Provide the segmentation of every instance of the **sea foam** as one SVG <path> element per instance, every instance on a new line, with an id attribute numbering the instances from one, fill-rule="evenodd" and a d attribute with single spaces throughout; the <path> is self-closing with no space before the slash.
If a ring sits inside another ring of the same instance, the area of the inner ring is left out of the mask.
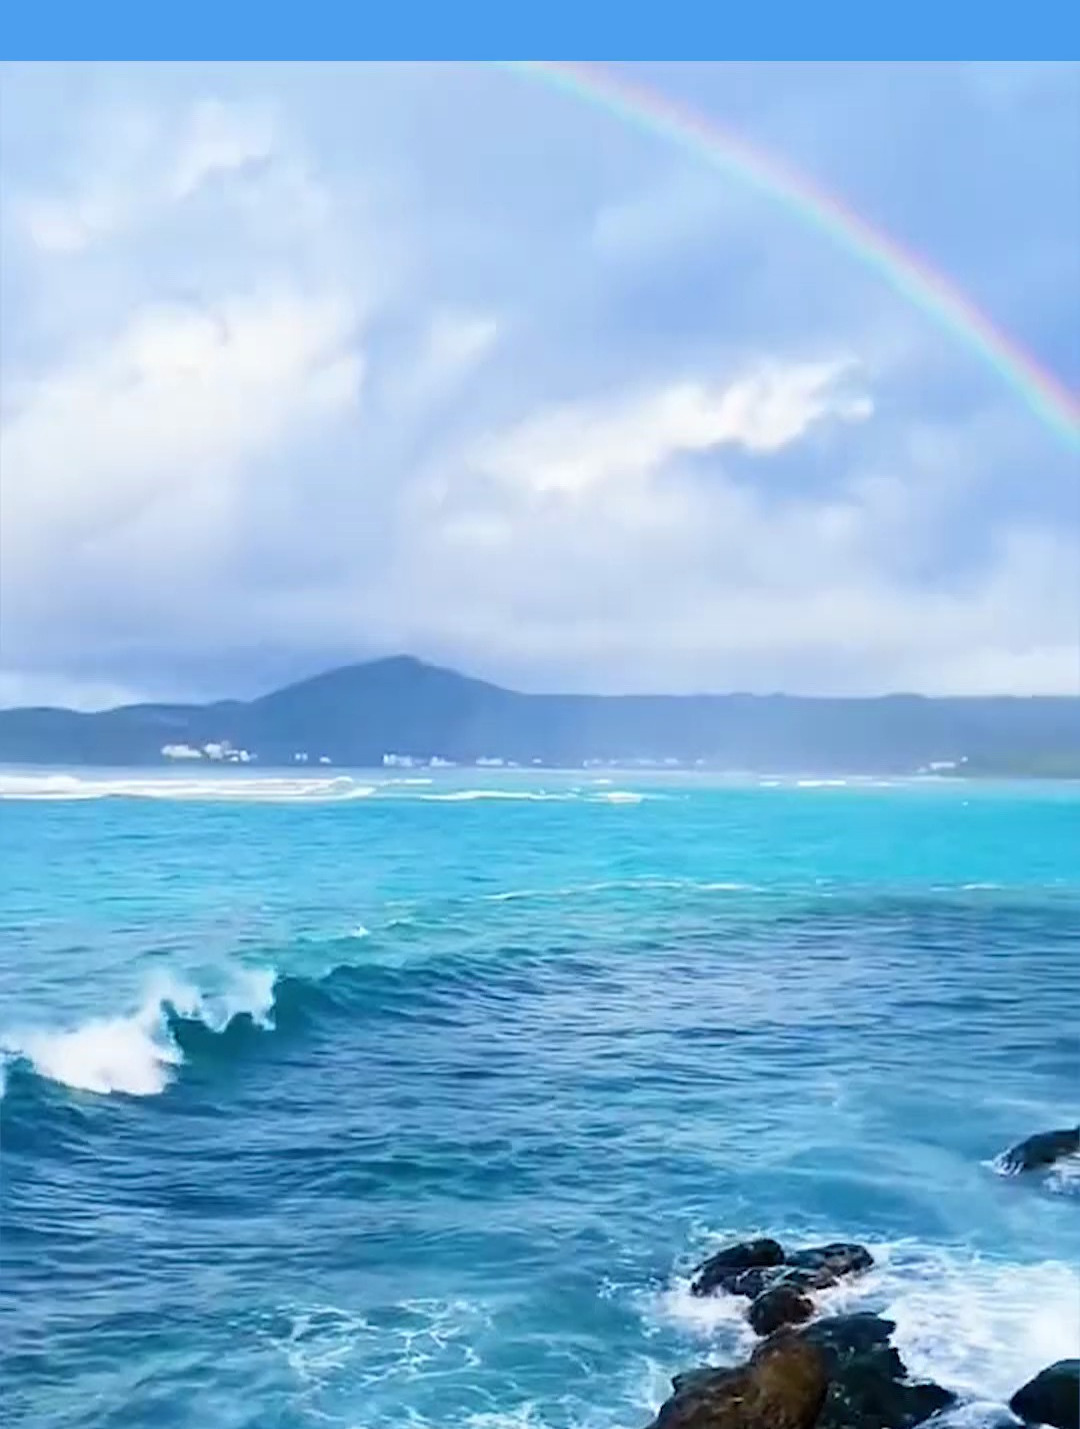
<path id="1" fill-rule="evenodd" d="M 236 772 L 200 777 L 174 777 L 169 775 L 132 777 L 0 773 L 0 799 L 63 802 L 115 798 L 168 800 L 194 802 L 280 803 L 285 802 L 338 802 L 366 798 L 375 794 L 377 785 L 359 783 L 348 776 L 324 777 L 267 776 L 258 778 Z"/>

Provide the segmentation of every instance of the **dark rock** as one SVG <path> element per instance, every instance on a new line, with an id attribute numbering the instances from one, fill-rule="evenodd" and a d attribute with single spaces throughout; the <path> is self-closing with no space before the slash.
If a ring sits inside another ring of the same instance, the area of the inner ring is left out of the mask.
<path id="1" fill-rule="evenodd" d="M 914 1429 L 954 1403 L 956 1397 L 939 1385 L 910 1378 L 900 1355 L 890 1342 L 896 1324 L 871 1313 L 829 1317 L 796 1331 L 782 1328 L 756 1350 L 749 1363 L 735 1370 L 699 1369 L 674 1380 L 674 1394 L 658 1415 L 651 1429 L 811 1429 Z M 786 1283 L 768 1289 L 751 1308 L 751 1321 L 767 1306 L 791 1295 L 809 1310 L 809 1301 Z M 1048 1377 L 1070 1372 L 1074 1407 L 1079 1393 L 1076 1362 L 1047 1370 Z M 1045 1420 L 1049 1425 L 1080 1429 L 1074 1418 Z"/>
<path id="2" fill-rule="evenodd" d="M 1011 1410 L 1027 1424 L 1054 1426 L 1053 1429 L 1080 1429 L 1080 1359 L 1061 1360 L 1045 1369 L 1016 1393 L 1010 1401 Z"/>
<path id="3" fill-rule="evenodd" d="M 755 1299 L 786 1273 L 783 1266 L 759 1267 L 736 1273 L 733 1279 L 721 1287 L 729 1293 L 751 1299 Z"/>
<path id="4" fill-rule="evenodd" d="M 787 1257 L 787 1264 L 793 1268 L 809 1271 L 822 1276 L 827 1275 L 831 1278 L 821 1284 L 830 1284 L 843 1277 L 864 1272 L 874 1265 L 873 1255 L 863 1246 L 855 1243 L 833 1243 L 827 1245 L 808 1248 L 794 1252 Z"/>
<path id="5" fill-rule="evenodd" d="M 855 1358 L 830 1379 L 829 1390 L 816 1429 L 909 1429 L 926 1421 L 955 1401 L 955 1396 L 940 1386 L 929 1382 L 913 1381 L 896 1372 L 899 1357 L 892 1348 Z"/>
<path id="6" fill-rule="evenodd" d="M 806 1267 L 794 1267 L 784 1268 L 772 1273 L 771 1285 L 787 1285 L 806 1292 L 830 1287 L 837 1282 L 837 1276 L 826 1265 L 814 1268 Z"/>
<path id="7" fill-rule="evenodd" d="M 814 1429 L 825 1400 L 828 1381 L 823 1354 L 818 1347 L 795 1335 L 781 1335 L 761 1346 L 748 1363 L 738 1369 L 695 1371 L 677 1378 L 674 1395 L 662 1406 L 650 1429 Z"/>
<path id="8" fill-rule="evenodd" d="M 714 1367 L 706 1367 L 697 1368 L 683 1372 L 673 1378 L 672 1383 L 673 1389 L 676 1395 L 688 1393 L 696 1388 L 705 1389 L 715 1377 L 719 1371 Z"/>
<path id="9" fill-rule="evenodd" d="M 903 1360 L 888 1340 L 896 1327 L 893 1322 L 868 1313 L 831 1317 L 800 1331 L 801 1337 L 819 1346 L 825 1356 L 829 1375 L 829 1389 L 817 1429 L 912 1429 L 954 1402 L 955 1396 L 938 1385 L 909 1379 Z"/>
<path id="10" fill-rule="evenodd" d="M 802 1337 L 820 1347 L 837 1360 L 868 1352 L 887 1344 L 896 1327 L 895 1322 L 868 1311 L 830 1317 L 820 1320 L 802 1332 Z"/>
<path id="11" fill-rule="evenodd" d="M 860 1273 L 873 1265 L 873 1257 L 865 1247 L 850 1243 L 836 1243 L 803 1249 L 786 1256 L 780 1244 L 773 1239 L 759 1239 L 726 1247 L 697 1268 L 691 1288 L 693 1294 L 700 1296 L 722 1291 L 755 1299 L 769 1289 L 782 1283 L 804 1291 L 827 1288 L 844 1276 Z"/>
<path id="12" fill-rule="evenodd" d="M 769 1336 L 784 1326 L 801 1324 L 813 1315 L 813 1303 L 801 1293 L 796 1286 L 782 1283 L 766 1290 L 755 1299 L 749 1308 L 748 1317 L 751 1326 L 758 1335 Z"/>
<path id="13" fill-rule="evenodd" d="M 698 1296 L 708 1295 L 719 1289 L 727 1289 L 745 1271 L 782 1265 L 785 1259 L 783 1248 L 775 1240 L 763 1238 L 726 1247 L 710 1257 L 696 1269 L 690 1292 Z"/>
<path id="14" fill-rule="evenodd" d="M 1000 1157 L 999 1162 L 1002 1170 L 1013 1174 L 1048 1166 L 1067 1156 L 1080 1153 L 1080 1127 L 1036 1134 L 1012 1147 Z"/>

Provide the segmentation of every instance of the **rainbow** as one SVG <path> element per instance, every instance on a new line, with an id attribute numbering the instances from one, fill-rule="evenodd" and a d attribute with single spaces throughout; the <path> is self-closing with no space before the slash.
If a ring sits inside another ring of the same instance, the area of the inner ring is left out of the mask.
<path id="1" fill-rule="evenodd" d="M 966 347 L 1024 401 L 1031 411 L 1074 451 L 1080 451 L 1080 406 L 1068 388 L 982 313 L 945 275 L 905 248 L 824 189 L 756 145 L 650 89 L 592 65 L 563 61 L 506 61 L 500 67 L 531 76 L 640 129 L 668 139 L 772 198 L 827 236 L 882 279 Z"/>

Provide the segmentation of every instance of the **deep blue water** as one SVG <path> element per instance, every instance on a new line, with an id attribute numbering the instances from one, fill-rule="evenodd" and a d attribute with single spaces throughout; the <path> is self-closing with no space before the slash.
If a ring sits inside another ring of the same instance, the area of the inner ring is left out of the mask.
<path id="1" fill-rule="evenodd" d="M 136 776 L 2 776 L 0 801 L 0 1035 L 7 1081 L 0 1110 L 0 1309 L 6 1423 L 36 1429 L 444 1426 L 599 1429 L 645 1424 L 678 1369 L 739 1353 L 746 1340 L 736 1310 L 688 1297 L 685 1272 L 716 1239 L 751 1232 L 864 1238 L 881 1264 L 842 1301 L 890 1309 L 908 1362 L 972 1398 L 999 1402 L 1043 1364 L 1080 1348 L 1080 1197 L 1067 1173 L 1031 1182 L 995 1175 L 992 1156 L 1028 1132 L 1078 1120 L 1080 1057 L 1080 789 L 1047 785 L 758 786 L 619 774 L 614 783 L 473 771 L 430 782 L 253 783 L 244 772 L 140 786 Z"/>

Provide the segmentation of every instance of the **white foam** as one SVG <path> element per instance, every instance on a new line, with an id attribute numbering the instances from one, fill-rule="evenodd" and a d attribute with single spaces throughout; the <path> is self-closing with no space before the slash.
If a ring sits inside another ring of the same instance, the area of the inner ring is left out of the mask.
<path id="1" fill-rule="evenodd" d="M 69 1029 L 15 1029 L 0 1038 L 7 1059 L 28 1061 L 39 1075 L 78 1090 L 104 1094 L 117 1092 L 149 1097 L 163 1092 L 183 1057 L 170 1032 L 167 1013 L 170 1008 L 184 1017 L 198 1017 L 215 1031 L 221 1031 L 235 1015 L 247 1012 L 260 1027 L 271 1026 L 275 977 L 273 970 L 252 968 L 235 971 L 224 991 L 210 996 L 185 983 L 168 978 L 155 979 L 137 1010 L 127 1015 L 92 1018 Z"/>
<path id="2" fill-rule="evenodd" d="M 371 1329 L 364 1316 L 332 1306 L 316 1306 L 291 1315 L 288 1335 L 276 1341 L 293 1373 L 305 1384 L 319 1383 L 342 1368 L 353 1353 L 357 1339 Z"/>
<path id="3" fill-rule="evenodd" d="M 442 793 L 432 793 L 420 795 L 422 800 L 434 802 L 469 802 L 483 800 L 548 802 L 566 802 L 574 800 L 577 796 L 571 792 L 560 793 L 541 791 L 484 788 L 478 789 L 455 790 Z"/>
<path id="4" fill-rule="evenodd" d="M 689 1277 L 677 1276 L 655 1301 L 652 1313 L 662 1322 L 676 1325 L 700 1338 L 720 1345 L 726 1351 L 749 1352 L 757 1339 L 746 1320 L 747 1300 L 732 1295 L 696 1296 L 690 1291 L 691 1281 Z"/>
<path id="5" fill-rule="evenodd" d="M 1048 1261 L 1025 1265 L 900 1245 L 883 1251 L 880 1266 L 856 1294 L 883 1298 L 885 1315 L 897 1322 L 896 1344 L 913 1374 L 928 1376 L 962 1395 L 1005 1402 L 1014 1391 L 1052 1361 L 1076 1355 L 1080 1339 L 1080 1273 L 1066 1262 Z"/>
<path id="6" fill-rule="evenodd" d="M 349 931 L 348 936 L 353 939 L 361 940 L 371 936 L 370 931 L 364 924 L 358 923 Z"/>
<path id="7" fill-rule="evenodd" d="M 267 1338 L 282 1353 L 295 1376 L 310 1388 L 324 1387 L 345 1370 L 352 1385 L 365 1389 L 397 1381 L 406 1382 L 425 1375 L 455 1372 L 479 1363 L 473 1342 L 491 1328 L 491 1316 L 483 1306 L 464 1300 L 406 1299 L 392 1305 L 373 1306 L 363 1314 L 349 1308 L 326 1305 L 288 1308 L 281 1316 L 288 1328 L 285 1334 L 276 1326 Z"/>
<path id="8" fill-rule="evenodd" d="M 548 1429 L 549 1422 L 540 1416 L 535 1404 L 527 1401 L 515 1409 L 500 1411 L 481 1411 L 468 1415 L 464 1422 L 468 1429 Z"/>
<path id="9" fill-rule="evenodd" d="M 759 891 L 759 885 L 733 881 L 700 881 L 689 879 L 670 879 L 648 876 L 609 880 L 543 889 L 513 889 L 482 896 L 485 902 L 506 902 L 536 899 L 567 899 L 607 892 L 663 891 L 696 892 L 746 892 Z"/>
<path id="10" fill-rule="evenodd" d="M 389 1395 L 410 1405 L 397 1418 L 414 1429 L 446 1429 L 450 1423 L 464 1429 L 614 1429 L 634 1429 L 657 1411 L 670 1392 L 670 1368 L 647 1355 L 632 1356 L 622 1371 L 605 1376 L 603 1406 L 590 1391 L 592 1367 L 586 1347 L 576 1359 L 580 1371 L 554 1401 L 549 1395 L 538 1401 L 518 1394 L 514 1379 L 499 1376 L 484 1396 L 489 1408 L 466 1407 L 459 1393 L 468 1377 L 488 1362 L 489 1348 L 501 1343 L 498 1297 L 495 1301 L 412 1299 L 353 1308 L 333 1305 L 286 1306 L 255 1331 L 286 1363 L 313 1421 L 332 1419 L 328 1409 L 346 1403 L 359 1406 L 361 1420 L 348 1419 L 359 1428 L 369 1396 Z M 573 1342 L 563 1339 L 556 1348 L 563 1362 L 575 1358 Z M 453 1399 L 448 1405 L 439 1389 L 443 1381 Z"/>
<path id="11" fill-rule="evenodd" d="M 1057 1194 L 1074 1195 L 1080 1194 L 1080 1154 L 1065 1155 L 1052 1164 L 1025 1169 L 1008 1161 L 1008 1151 L 1003 1151 L 991 1160 L 982 1163 L 985 1167 L 1001 1177 L 1009 1179 L 1022 1176 L 1031 1182 L 1041 1184 L 1043 1188 Z"/>
<path id="12" fill-rule="evenodd" d="M 0 799 L 39 801 L 79 801 L 106 798 L 130 798 L 187 801 L 266 802 L 334 802 L 366 798 L 376 793 L 376 786 L 358 783 L 349 776 L 299 778 L 290 776 L 252 777 L 242 774 L 223 773 L 212 776 L 185 778 L 168 776 L 114 777 L 61 774 L 0 774 Z"/>
<path id="13" fill-rule="evenodd" d="M 1060 1194 L 1080 1195 L 1080 1155 L 1073 1155 L 1062 1158 L 1045 1172 L 1043 1182 L 1047 1189 Z"/>
<path id="14" fill-rule="evenodd" d="M 171 1068 L 181 1060 L 181 1055 L 162 1028 L 161 1007 L 149 1004 L 131 1016 L 91 1020 L 71 1030 L 59 1032 L 38 1031 L 14 1035 L 9 1045 L 33 1065 L 39 1075 L 79 1090 L 105 1094 L 116 1091 L 144 1097 L 162 1092 L 169 1081 Z"/>
<path id="15" fill-rule="evenodd" d="M 665 796 L 620 789 L 573 788 L 560 790 L 486 787 L 426 793 L 418 797 L 430 802 L 469 802 L 481 800 L 505 801 L 627 804 L 632 805 Z"/>

